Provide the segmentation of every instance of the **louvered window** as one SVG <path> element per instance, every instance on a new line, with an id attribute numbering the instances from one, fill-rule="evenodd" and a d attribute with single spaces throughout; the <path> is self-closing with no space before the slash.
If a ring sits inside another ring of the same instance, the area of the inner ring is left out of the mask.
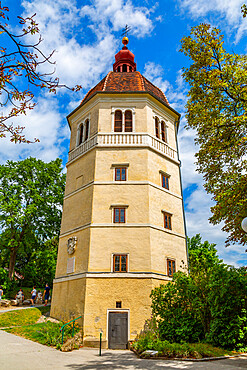
<path id="1" fill-rule="evenodd" d="M 115 132 L 122 132 L 122 111 L 118 110 L 115 113 L 114 131 Z"/>
<path id="2" fill-rule="evenodd" d="M 161 121 L 161 132 L 162 140 L 165 142 L 167 142 L 166 133 L 166 127 L 164 121 Z"/>
<path id="3" fill-rule="evenodd" d="M 83 131 L 84 133 L 83 128 L 83 124 L 81 124 L 80 128 L 79 137 L 79 141 L 78 145 L 80 145 L 83 141 Z"/>
<path id="4" fill-rule="evenodd" d="M 85 141 L 88 140 L 89 134 L 89 120 L 86 120 L 85 125 Z"/>
<path id="5" fill-rule="evenodd" d="M 155 117 L 155 134 L 158 139 L 159 137 L 159 121 L 157 117 Z"/>
<path id="6" fill-rule="evenodd" d="M 132 112 L 130 110 L 126 110 L 128 111 L 125 111 L 125 132 L 132 132 Z"/>

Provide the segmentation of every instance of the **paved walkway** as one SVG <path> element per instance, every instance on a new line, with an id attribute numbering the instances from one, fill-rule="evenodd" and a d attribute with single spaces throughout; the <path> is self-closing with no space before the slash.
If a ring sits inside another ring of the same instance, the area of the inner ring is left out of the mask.
<path id="1" fill-rule="evenodd" d="M 15 310 L 21 310 L 25 309 L 36 308 L 42 307 L 45 305 L 43 304 L 41 305 L 34 305 L 33 307 L 31 306 L 24 306 L 18 307 L 20 306 L 14 306 L 4 307 L 0 306 L 0 314 L 2 313 L 9 312 Z M 47 304 L 47 307 L 51 306 L 51 304 Z"/>
<path id="2" fill-rule="evenodd" d="M 229 370 L 247 369 L 247 357 L 216 361 L 204 362 L 197 362 L 150 360 L 138 359 L 131 351 L 109 350 L 103 350 L 101 358 L 98 354 L 98 350 L 89 348 L 83 348 L 76 351 L 65 353 L 5 332 L 0 330 L 0 370 L 34 370 L 49 369 L 58 370 L 62 369 L 73 370 L 92 370 L 97 369 L 101 370 L 122 369 L 132 370 L 133 369 L 156 370 L 183 369 L 188 370 L 192 369 Z"/>

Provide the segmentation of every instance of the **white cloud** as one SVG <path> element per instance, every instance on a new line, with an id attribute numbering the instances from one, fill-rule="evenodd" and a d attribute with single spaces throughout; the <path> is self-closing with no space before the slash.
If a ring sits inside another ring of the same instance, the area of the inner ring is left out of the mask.
<path id="1" fill-rule="evenodd" d="M 171 87 L 171 86 L 168 80 L 165 80 L 163 77 L 164 72 L 162 66 L 157 64 L 153 62 L 147 62 L 144 67 L 144 76 L 149 80 L 155 85 L 158 87 L 166 94 L 167 92 Z"/>
<path id="2" fill-rule="evenodd" d="M 127 1 L 119 0 L 94 0 L 90 6 L 86 6 L 82 7 L 81 12 L 81 16 L 87 16 L 91 19 L 98 32 L 98 36 L 102 32 L 109 31 L 109 23 L 114 31 L 119 31 L 123 29 L 127 23 L 132 29 L 131 33 L 140 38 L 145 36 L 152 30 L 153 26 L 152 22 L 149 16 L 152 11 L 152 8 L 150 9 L 146 7 L 137 7 L 133 5 L 132 1 L 128 0 Z"/>
<path id="3" fill-rule="evenodd" d="M 61 115 L 59 112 L 58 102 L 56 98 L 51 99 L 39 98 L 37 102 L 37 106 L 31 111 L 27 111 L 27 115 L 21 115 L 11 120 L 13 123 L 25 127 L 24 133 L 27 139 L 31 139 L 38 138 L 41 142 L 33 144 L 15 144 L 9 141 L 9 138 L 1 139 L 0 154 L 0 163 L 3 163 L 7 160 L 19 160 L 31 156 L 44 160 L 46 162 L 53 160 L 62 154 L 64 150 L 63 146 L 61 145 L 62 141 L 69 138 L 69 131 L 66 120 Z"/>
<path id="4" fill-rule="evenodd" d="M 120 41 L 115 39 L 114 31 L 119 31 L 128 23 L 132 28 L 133 33 L 139 37 L 145 36 L 153 27 L 150 15 L 153 10 L 146 7 L 137 7 L 129 0 L 92 0 L 90 7 L 73 0 L 22 0 L 23 12 L 22 16 L 27 17 L 36 13 L 35 18 L 38 24 L 43 40 L 39 48 L 48 56 L 52 50 L 56 50 L 53 58 L 56 62 L 54 76 L 59 76 L 61 83 L 69 86 L 82 85 L 84 91 L 66 96 L 67 100 L 65 108 L 66 112 L 62 112 L 62 103 L 61 94 L 65 94 L 67 90 L 59 90 L 56 98 L 43 93 L 36 96 L 37 106 L 25 116 L 21 116 L 13 121 L 26 127 L 25 132 L 26 137 L 31 139 L 35 137 L 41 139 L 40 143 L 26 145 L 26 144 L 17 145 L 9 142 L 8 138 L 1 140 L 0 157 L 0 162 L 4 163 L 7 159 L 17 160 L 22 159 L 31 155 L 46 161 L 51 160 L 64 153 L 67 148 L 62 147 L 61 142 L 69 136 L 69 131 L 65 116 L 68 111 L 74 109 L 80 102 L 84 94 L 110 70 Z M 54 68 L 46 63 L 39 68 L 43 72 L 51 72 Z M 29 35 L 27 40 L 33 43 L 39 35 L 33 36 Z"/>
<path id="5" fill-rule="evenodd" d="M 9 142 L 8 138 L 1 140 L 0 157 L 0 162 L 4 163 L 7 159 L 18 160 L 31 155 L 46 161 L 51 160 L 62 154 L 66 149 L 62 147 L 61 142 L 69 136 L 69 131 L 65 116 L 68 110 L 76 107 L 87 90 L 99 81 L 103 73 L 107 73 L 111 68 L 120 40 L 115 39 L 113 32 L 122 29 L 127 22 L 132 28 L 134 34 L 141 37 L 151 30 L 153 26 L 149 16 L 153 10 L 146 7 L 137 7 L 129 0 L 92 0 L 90 6 L 85 6 L 74 0 L 22 0 L 23 12 L 22 17 L 30 16 L 36 13 L 35 18 L 38 24 L 43 40 L 40 47 L 46 56 L 53 50 L 56 50 L 53 60 L 56 60 L 56 72 L 53 76 L 59 76 L 60 82 L 69 86 L 82 85 L 83 91 L 77 94 L 67 95 L 66 112 L 61 113 L 63 101 L 58 99 L 68 90 L 59 90 L 56 98 L 43 93 L 36 96 L 37 104 L 33 110 L 13 121 L 25 127 L 25 136 L 30 139 L 37 137 L 42 142 L 34 144 L 16 144 Z M 49 72 L 54 68 L 46 63 L 39 69 L 43 72 Z M 29 36 L 32 44 L 38 36 Z M 94 35 L 93 40 L 89 37 L 90 33 Z"/>
<path id="6" fill-rule="evenodd" d="M 115 31 L 119 31 L 127 24 L 132 27 L 132 34 L 138 37 L 143 37 L 152 30 L 153 26 L 150 16 L 152 9 L 145 7 L 137 7 L 129 0 L 92 0 L 91 5 L 79 6 L 75 0 L 55 0 L 51 2 L 50 0 L 23 0 L 22 4 L 25 9 L 23 16 L 30 15 L 36 13 L 36 17 L 43 40 L 41 45 L 41 49 L 50 52 L 55 49 L 54 60 L 56 60 L 56 75 L 60 77 L 60 82 L 72 87 L 76 84 L 82 85 L 86 90 L 97 83 L 103 73 L 107 73 L 111 67 L 114 59 L 114 55 L 119 47 L 120 38 L 116 40 L 113 33 Z M 51 71 L 51 67 L 46 64 L 41 67 L 43 72 Z M 90 30 L 96 36 L 93 41 L 89 38 Z"/>
<path id="7" fill-rule="evenodd" d="M 218 20 L 230 34 L 233 30 L 237 30 L 236 39 L 237 43 L 243 35 L 247 32 L 247 24 L 246 19 L 242 18 L 241 7 L 245 1 L 241 0 L 207 0 L 209 1 L 201 0 L 179 0 L 180 7 L 184 11 L 188 11 L 193 18 L 196 19 L 200 17 L 204 17 L 208 14 L 215 13 L 217 12 L 219 17 Z"/>
<path id="8" fill-rule="evenodd" d="M 52 3 L 48 0 L 40 1 L 42 0 L 32 1 L 24 0 L 22 3 L 25 9 L 23 16 L 37 13 L 36 17 L 43 40 L 40 46 L 47 56 L 52 50 L 56 50 L 53 59 L 56 63 L 56 70 L 55 75 L 60 77 L 60 82 L 72 86 L 78 84 L 87 89 L 97 82 L 101 74 L 109 70 L 109 66 L 112 61 L 116 47 L 112 33 L 105 34 L 101 39 L 94 42 L 90 42 L 82 36 L 85 25 L 80 15 L 80 8 L 76 8 L 76 1 L 58 0 L 53 1 Z M 39 68 L 43 72 L 51 71 L 54 68 L 46 63 Z"/>

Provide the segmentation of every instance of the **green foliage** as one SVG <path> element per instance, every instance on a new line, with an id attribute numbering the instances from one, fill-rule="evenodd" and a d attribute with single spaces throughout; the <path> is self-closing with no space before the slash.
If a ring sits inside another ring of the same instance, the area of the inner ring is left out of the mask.
<path id="1" fill-rule="evenodd" d="M 247 8 L 246 4 L 243 4 L 241 8 L 241 11 L 243 14 L 244 19 L 247 15 Z"/>
<path id="2" fill-rule="evenodd" d="M 25 278 L 22 283 L 31 287 L 34 285 L 37 285 L 37 281 L 41 289 L 42 293 L 47 282 L 51 286 L 52 286 L 55 275 L 57 255 L 59 238 L 56 236 L 53 238 L 48 240 L 43 244 L 39 247 L 33 248 L 31 252 L 27 255 L 23 254 L 19 255 L 16 265 L 19 271 L 21 271 Z"/>
<path id="3" fill-rule="evenodd" d="M 15 310 L 14 310 L 0 314 L 0 327 L 18 326 L 21 325 L 33 324 L 38 320 L 41 315 L 41 313 L 39 309 L 35 308 L 29 308 L 31 309 Z"/>
<path id="4" fill-rule="evenodd" d="M 0 284 L 3 288 L 3 295 L 2 297 L 3 299 L 8 298 L 11 296 L 11 292 L 13 291 L 17 292 L 17 282 L 14 280 L 10 281 L 8 277 L 8 271 L 5 269 L 1 267 L 0 268 Z M 15 294 L 14 297 L 16 294 L 15 292 Z"/>
<path id="5" fill-rule="evenodd" d="M 241 220 L 247 216 L 247 200 L 246 196 L 247 188 L 247 162 L 246 157 L 247 151 L 246 147 L 247 97 L 246 83 L 247 77 L 247 56 L 228 53 L 224 48 L 223 36 L 218 28 L 213 28 L 208 24 L 202 24 L 192 28 L 190 36 L 182 38 L 181 51 L 192 60 L 189 68 L 184 68 L 183 76 L 190 86 L 187 105 L 187 127 L 196 130 L 196 142 L 200 147 L 196 155 L 198 171 L 204 175 L 204 184 L 206 191 L 211 194 L 215 204 L 211 209 L 213 216 L 209 219 L 214 225 L 224 220 L 223 230 L 229 233 L 226 244 L 235 243 L 246 244 L 247 236 L 241 228 Z"/>
<path id="6" fill-rule="evenodd" d="M 225 265 L 218 257 L 216 253 L 215 245 L 207 242 L 202 243 L 200 235 L 196 236 L 188 240 L 190 271 L 189 275 L 183 272 L 179 272 L 174 275 L 173 281 L 154 289 L 151 294 L 153 314 L 158 324 L 159 334 L 159 339 L 179 343 L 204 341 L 223 348 L 232 349 L 247 348 L 247 273 L 245 268 L 236 268 Z"/>
<path id="7" fill-rule="evenodd" d="M 4 165 L 0 165 L 0 225 L 2 233 L 0 235 L 0 243 L 1 261 L 2 265 L 8 264 L 9 272 L 9 279 L 13 278 L 14 269 L 16 264 L 17 271 L 25 273 L 28 284 L 32 285 L 38 280 L 44 284 L 47 280 L 51 284 L 54 276 L 56 260 L 58 238 L 56 237 L 59 233 L 61 218 L 64 188 L 65 186 L 65 176 L 62 172 L 61 160 L 57 159 L 48 163 L 33 158 L 29 158 L 18 162 L 9 161 Z"/>
<path id="8" fill-rule="evenodd" d="M 3 269 L 5 268 L 0 267 L 0 286 L 2 286 L 4 294 L 5 294 L 5 290 L 7 289 L 8 285 L 8 275 L 7 270 Z"/>
<path id="9" fill-rule="evenodd" d="M 180 272 L 174 275 L 173 283 L 169 283 L 166 285 L 161 285 L 153 290 L 151 294 L 152 302 L 152 307 L 153 313 L 157 319 L 161 339 L 165 339 L 171 342 L 193 342 L 200 341 L 203 337 L 204 332 L 202 322 L 198 322 L 198 308 L 201 309 L 197 297 L 198 291 L 191 280 L 186 274 Z"/>
<path id="10" fill-rule="evenodd" d="M 227 351 L 220 348 L 214 347 L 212 345 L 204 343 L 171 343 L 166 340 L 160 340 L 159 338 L 153 337 L 150 333 L 146 333 L 146 334 L 139 337 L 137 339 L 131 346 L 140 354 L 147 350 L 151 350 L 158 351 L 158 356 L 169 358 L 196 358 L 198 359 L 208 357 L 213 357 L 224 356 L 232 354 L 230 351 Z M 145 357 L 144 353 L 141 357 Z"/>

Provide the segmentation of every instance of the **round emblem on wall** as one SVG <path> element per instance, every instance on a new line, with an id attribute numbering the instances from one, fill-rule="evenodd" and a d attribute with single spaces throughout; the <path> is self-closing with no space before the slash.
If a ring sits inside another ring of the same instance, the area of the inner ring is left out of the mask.
<path id="1" fill-rule="evenodd" d="M 77 237 L 72 237 L 68 239 L 67 246 L 67 251 L 69 255 L 70 255 L 74 253 L 77 245 Z"/>

